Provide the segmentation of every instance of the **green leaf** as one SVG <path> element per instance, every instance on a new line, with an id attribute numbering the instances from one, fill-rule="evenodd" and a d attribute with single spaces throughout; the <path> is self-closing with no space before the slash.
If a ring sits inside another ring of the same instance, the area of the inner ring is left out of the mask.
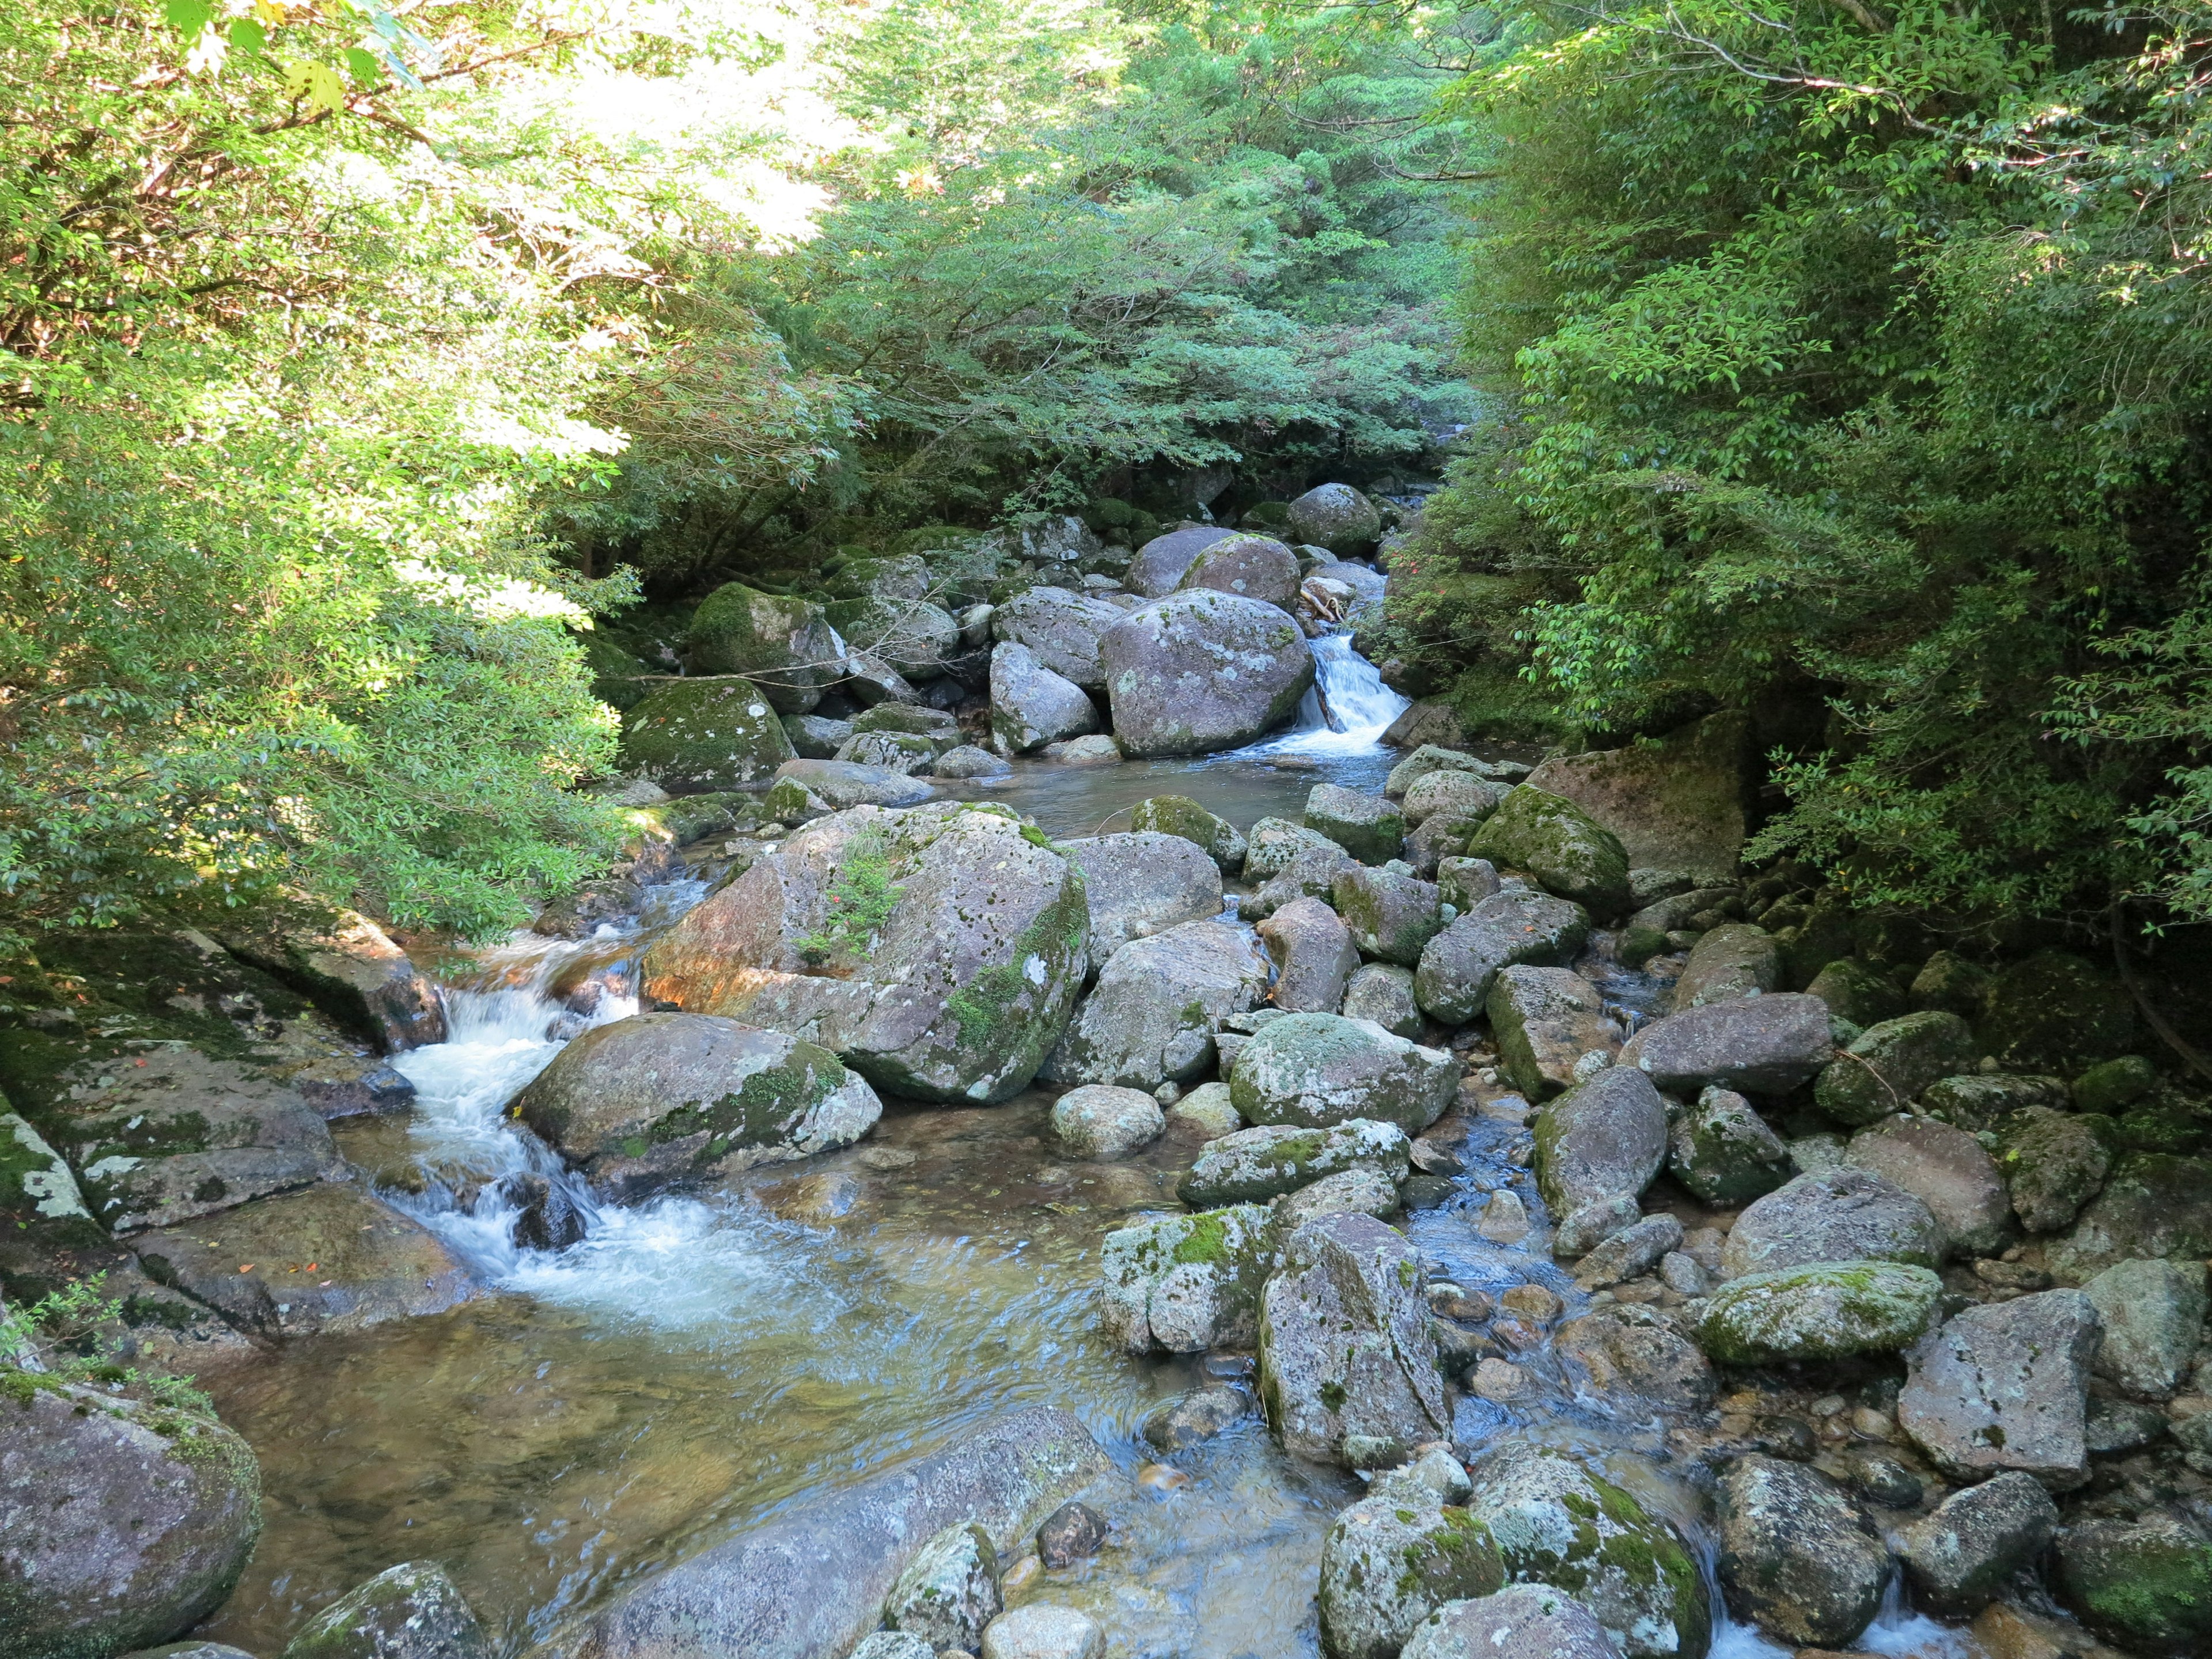
<path id="1" fill-rule="evenodd" d="M 356 83 L 365 87 L 374 85 L 380 77 L 381 65 L 377 57 L 370 52 L 359 48 L 347 48 L 343 54 L 348 69 Z"/>
<path id="2" fill-rule="evenodd" d="M 266 46 L 266 31 L 260 24 L 249 19 L 241 19 L 232 21 L 228 31 L 229 43 L 233 49 L 250 56 L 259 56 Z"/>
<path id="3" fill-rule="evenodd" d="M 212 20 L 214 14 L 210 0 L 165 0 L 164 15 L 167 22 L 188 40 L 195 40 Z"/>

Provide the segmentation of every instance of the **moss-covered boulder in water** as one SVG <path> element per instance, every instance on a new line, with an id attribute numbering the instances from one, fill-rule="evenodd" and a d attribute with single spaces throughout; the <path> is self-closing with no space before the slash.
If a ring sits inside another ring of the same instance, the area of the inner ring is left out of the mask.
<path id="1" fill-rule="evenodd" d="M 404 1562 L 374 1577 L 314 1617 L 293 1638 L 284 1650 L 283 1659 L 483 1659 L 493 1648 L 479 1620 L 444 1568 L 434 1561 Z"/>
<path id="2" fill-rule="evenodd" d="M 1355 1120 L 1325 1128 L 1270 1126 L 1245 1128 L 1210 1141 L 1178 1185 L 1178 1196 L 1194 1208 L 1263 1201 L 1306 1187 L 1327 1176 L 1353 1169 L 1371 1169 L 1395 1185 L 1407 1179 L 1411 1142 L 1399 1126 L 1367 1120 Z"/>
<path id="3" fill-rule="evenodd" d="M 1620 841 L 1574 803 L 1524 783 L 1506 796 L 1468 844 L 1467 855 L 1488 860 L 1497 866 L 1527 871 L 1550 892 L 1583 905 L 1601 916 L 1616 915 L 1627 908 L 1629 860 Z"/>
<path id="4" fill-rule="evenodd" d="M 1331 1527 L 1322 1553 L 1318 1602 L 1325 1650 L 1334 1659 L 1395 1659 L 1419 1625 L 1445 1605 L 1493 1594 L 1505 1585 L 1505 1571 L 1486 1526 L 1462 1508 L 1392 1492 L 1369 1497 L 1341 1511 Z"/>
<path id="5" fill-rule="evenodd" d="M 1325 1013 L 1295 1013 L 1268 1023 L 1238 1054 L 1229 1077 L 1232 1101 L 1249 1122 L 1323 1127 L 1359 1118 L 1387 1121 L 1414 1135 L 1440 1117 L 1456 1093 L 1459 1066 L 1452 1054 L 1410 1042 L 1370 1023 Z"/>
<path id="6" fill-rule="evenodd" d="M 805 714 L 819 704 L 823 690 L 842 675 L 842 655 L 822 606 L 803 599 L 771 595 L 735 582 L 725 585 L 708 596 L 694 615 L 685 641 L 692 672 L 704 676 L 743 675 L 754 681 L 763 697 L 779 714 Z"/>
<path id="7" fill-rule="evenodd" d="M 2091 1064 L 2129 1052 L 2136 1036 L 2134 1004 L 2125 988 L 2082 958 L 2061 951 L 2044 951 L 2004 967 L 1994 977 L 1977 1030 L 1983 1048 L 2012 1066 L 2049 1066 L 2072 1074 Z"/>
<path id="8" fill-rule="evenodd" d="M 1922 1336 L 1936 1319 L 1942 1286 L 1938 1276 L 1924 1267 L 1881 1261 L 1820 1262 L 1746 1275 L 1725 1283 L 1711 1295 L 1696 1330 L 1699 1345 L 1716 1362 L 1737 1365 L 1765 1364 L 1783 1360 L 1820 1360 L 1901 1351 Z"/>
<path id="9" fill-rule="evenodd" d="M 1486 1006 L 1499 1054 L 1499 1066 L 1511 1084 L 1532 1101 L 1545 1100 L 1573 1085 L 1578 1063 L 1594 1053 L 1609 1060 L 1619 1049 L 1622 1033 L 1605 1012 L 1602 997 L 1595 987 L 1568 969 L 1513 965 L 1501 970 L 1493 982 Z"/>
<path id="10" fill-rule="evenodd" d="M 1186 796 L 1161 794 L 1139 802 L 1133 811 L 1131 830 L 1178 836 L 1201 847 L 1224 875 L 1234 876 L 1243 872 L 1247 854 L 1247 838 L 1231 824 Z"/>
<path id="11" fill-rule="evenodd" d="M 1107 1331 L 1131 1353 L 1198 1352 L 1217 1346 L 1248 1346 L 1255 1337 L 1261 1291 L 1277 1261 L 1271 1212 L 1262 1205 L 1247 1203 L 1195 1214 L 1144 1222 L 1109 1233 L 1101 1249 L 1102 1309 Z"/>
<path id="12" fill-rule="evenodd" d="M 1329 784 L 1319 784 L 1310 792 L 1304 811 L 1304 825 L 1335 842 L 1354 859 L 1369 865 L 1381 865 L 1397 856 L 1405 834 L 1405 823 L 1399 810 L 1384 798 Z"/>
<path id="13" fill-rule="evenodd" d="M 700 678 L 666 681 L 625 714 L 622 745 L 623 764 L 649 776 L 673 794 L 723 792 L 769 778 L 796 755 L 774 707 L 761 688 L 747 678 Z"/>
<path id="14" fill-rule="evenodd" d="M 1220 921 L 1189 921 L 1124 945 L 1111 957 L 1044 1065 L 1044 1075 L 1053 1081 L 1156 1090 L 1163 1082 L 1188 1080 L 1206 1071 L 1216 1057 L 1216 1037 L 1224 1019 L 1256 1006 L 1267 990 L 1267 962 L 1249 935 Z"/>
<path id="15" fill-rule="evenodd" d="M 1814 1097 L 1820 1109 L 1841 1123 L 1862 1127 L 1905 1109 L 1928 1086 L 1943 1078 L 1972 1071 L 1978 1060 L 1972 1030 L 1959 1016 L 1936 1011 L 1908 1014 L 1866 1030 L 1819 1076 Z"/>

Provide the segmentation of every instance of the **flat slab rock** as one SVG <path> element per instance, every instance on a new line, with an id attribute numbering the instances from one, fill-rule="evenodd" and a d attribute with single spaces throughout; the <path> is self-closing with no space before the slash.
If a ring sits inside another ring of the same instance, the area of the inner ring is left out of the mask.
<path id="1" fill-rule="evenodd" d="M 2100 1322 L 2089 1297 L 2077 1290 L 2055 1290 L 1969 1309 L 1920 1340 L 1906 1354 L 1909 1376 L 1897 1404 L 1899 1425 L 1939 1466 L 1958 1478 L 1976 1479 L 2013 1468 L 2028 1473 L 2052 1490 L 2068 1490 L 2087 1479 L 2086 1419 L 2090 1367 L 2099 1345 Z"/>

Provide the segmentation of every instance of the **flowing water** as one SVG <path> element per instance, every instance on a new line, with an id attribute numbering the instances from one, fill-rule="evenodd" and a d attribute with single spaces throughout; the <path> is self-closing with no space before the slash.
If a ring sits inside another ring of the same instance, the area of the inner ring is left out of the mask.
<path id="1" fill-rule="evenodd" d="M 1151 1407 L 1206 1380 L 1200 1361 L 1128 1358 L 1100 1336 L 1094 1292 L 1099 1239 L 1135 1212 L 1177 1210 L 1172 1186 L 1192 1152 L 1164 1145 L 1119 1165 L 1062 1163 L 1044 1134 L 1049 1097 L 1034 1091 L 998 1109 L 894 1109 L 862 1146 L 799 1165 L 754 1170 L 722 1193 L 599 1206 L 547 1150 L 501 1119 L 502 1106 L 580 1030 L 635 1012 L 632 963 L 641 941 L 704 890 L 692 881 L 651 891 L 639 918 L 576 945 L 526 939 L 475 958 L 449 991 L 453 1037 L 397 1061 L 419 1090 L 411 1117 L 334 1125 L 349 1157 L 363 1170 L 416 1172 L 386 1195 L 438 1233 L 478 1274 L 485 1293 L 443 1315 L 295 1345 L 273 1361 L 204 1379 L 263 1462 L 268 1525 L 244 1583 L 204 1633 L 267 1656 L 313 1611 L 398 1559 L 443 1560 L 513 1654 L 620 1584 L 778 1511 L 946 1444 L 1007 1410 L 1046 1402 L 1072 1409 L 1132 1475 L 1152 1456 L 1135 1431 Z M 1268 1659 L 1319 1651 L 1313 1596 L 1324 1532 L 1359 1480 L 1287 1458 L 1254 1419 L 1174 1460 L 1190 1484 L 1170 1493 L 1133 1481 L 1098 1560 L 1048 1577 L 1050 1598 L 1091 1609 L 1110 1633 L 1112 1658 Z M 1321 686 L 1297 730 L 1231 757 L 1084 769 L 1026 764 L 998 792 L 1060 836 L 1096 832 L 1146 794 L 1185 793 L 1243 826 L 1267 812 L 1292 816 L 1316 781 L 1375 789 L 1393 757 L 1375 739 L 1404 704 L 1340 639 L 1316 641 Z M 1540 1227 L 1543 1207 L 1525 1173 L 1525 1132 L 1503 1115 L 1471 1121 L 1455 1198 L 1407 1224 L 1434 1274 L 1474 1290 L 1534 1279 L 1577 1307 L 1581 1298 L 1547 1256 L 1486 1243 L 1471 1225 L 1492 1191 L 1511 1186 Z M 1454 1430 L 1464 1449 L 1509 1434 L 1555 1442 L 1604 1462 L 1694 1532 L 1694 1498 L 1656 1468 L 1660 1425 L 1619 1421 L 1573 1392 L 1542 1347 L 1519 1358 L 1538 1376 L 1538 1397 L 1510 1408 L 1466 1401 Z M 583 1241 L 556 1252 L 516 1245 L 514 1182 L 536 1176 L 588 1220 Z M 1941 1632 L 1897 1610 L 1868 1639 L 1886 1652 L 1935 1654 Z M 1720 1659 L 1760 1659 L 1786 1651 L 1741 1626 L 1723 1628 Z M 1607 988 L 1631 1014 L 1647 1000 L 1630 975 Z"/>

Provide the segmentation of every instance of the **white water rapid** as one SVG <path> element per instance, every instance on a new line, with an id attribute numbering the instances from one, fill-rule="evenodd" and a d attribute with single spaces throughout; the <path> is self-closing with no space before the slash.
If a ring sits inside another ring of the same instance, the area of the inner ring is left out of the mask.
<path id="1" fill-rule="evenodd" d="M 1297 726 L 1284 736 L 1261 746 L 1269 751 L 1322 755 L 1349 755 L 1374 750 L 1388 726 L 1409 706 L 1409 701 L 1384 685 L 1377 668 L 1353 649 L 1351 634 L 1340 631 L 1314 638 L 1310 643 L 1316 666 L 1316 681 L 1302 702 Z"/>

